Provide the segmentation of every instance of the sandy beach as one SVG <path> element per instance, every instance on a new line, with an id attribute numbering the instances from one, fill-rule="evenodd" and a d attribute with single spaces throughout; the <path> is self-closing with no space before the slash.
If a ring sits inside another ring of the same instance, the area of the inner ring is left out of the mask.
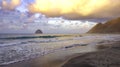
<path id="1" fill-rule="evenodd" d="M 74 57 L 71 58 L 62 65 L 62 67 L 120 67 L 120 42 L 116 42 L 116 43 L 109 44 L 108 46 L 104 45 L 100 45 L 96 47 L 100 50 L 93 52 L 85 53 L 85 54 Z"/>
<path id="2" fill-rule="evenodd" d="M 114 58 L 112 59 L 115 59 L 116 57 L 119 58 L 117 57 L 119 56 L 113 57 L 113 55 L 114 54 L 110 55 L 112 54 L 110 53 L 114 53 L 115 55 L 119 55 L 120 54 L 116 52 L 115 54 L 114 50 L 116 48 L 119 46 L 119 41 L 117 44 L 117 47 L 113 47 L 114 49 L 107 49 L 110 51 L 106 51 L 102 50 L 102 52 L 100 51 L 96 52 L 97 48 L 96 50 L 96 46 L 86 45 L 88 46 L 78 46 L 66 49 L 67 50 L 59 50 L 55 52 L 39 57 L 32 59 L 19 62 L 7 65 L 4 65 L 0 66 L 1 67 L 63 67 L 61 66 L 66 67 L 74 67 L 71 65 L 71 61 L 77 59 L 84 59 L 86 57 L 91 57 L 93 58 L 93 62 L 94 61 L 97 61 L 98 59 L 94 59 L 95 58 L 96 58 L 96 55 L 94 57 L 94 53 L 95 54 L 98 54 L 98 58 L 100 54 L 101 55 L 103 56 L 101 57 L 103 60 L 103 58 L 105 59 L 106 54 L 111 56 Z M 79 64 L 80 60 L 78 60 L 74 62 L 78 62 Z M 118 60 L 118 62 L 120 62 L 119 59 Z M 113 44 L 112 44 L 112 45 L 116 46 Z M 103 52 L 103 55 L 102 54 Z M 89 55 L 90 53 L 90 56 Z"/>
<path id="3" fill-rule="evenodd" d="M 65 63 L 66 60 L 75 56 L 79 55 L 81 53 L 92 52 L 96 50 L 94 46 L 93 46 L 87 45 L 89 46 L 78 46 L 70 48 L 68 48 L 65 50 L 59 50 L 49 54 L 39 57 L 32 59 L 19 62 L 11 64 L 5 65 L 0 66 L 1 67 L 17 67 L 15 66 L 20 67 L 59 67 L 64 63 Z"/>
<path id="4" fill-rule="evenodd" d="M 0 0 L 0 67 L 120 67 L 120 8 L 120 0 Z"/>
<path id="5" fill-rule="evenodd" d="M 55 46 L 59 46 L 63 45 L 64 47 L 63 48 L 65 49 L 59 49 L 54 51 L 50 53 L 44 54 L 37 57 L 26 60 L 21 61 L 13 63 L 8 64 L 0 65 L 0 67 L 61 67 L 67 64 L 68 61 L 69 63 L 69 59 L 73 58 L 78 56 L 78 57 L 83 55 L 84 57 L 84 54 L 98 51 L 98 48 L 96 48 L 97 45 L 101 45 L 102 44 L 107 45 L 112 44 L 113 46 L 115 42 L 120 40 L 119 39 L 118 36 L 114 37 L 112 37 L 112 35 L 110 40 L 107 36 L 100 37 L 102 36 L 95 37 L 94 35 L 92 38 L 92 39 L 88 36 L 86 41 L 86 37 L 82 39 L 82 43 L 83 42 L 86 42 L 90 44 L 79 44 L 80 41 L 81 43 L 81 40 L 67 40 L 63 42 L 52 42 L 45 45 L 44 43 L 43 46 L 40 48 L 44 48 L 42 47 L 48 45 L 50 47 Z M 27 46 L 29 46 L 32 48 L 36 46 L 34 45 L 30 46 L 30 45 Z M 115 37 L 115 40 L 112 40 L 112 38 L 114 39 Z M 68 45 L 67 44 L 71 44 L 73 45 Z M 64 67 L 68 67 L 70 66 L 66 66 Z M 79 38 L 81 38 L 80 36 Z M 67 45 L 66 47 L 65 45 L 66 45 Z M 36 47 L 38 47 L 37 45 Z M 104 55 L 103 57 L 105 57 Z M 82 58 L 81 56 L 80 58 Z M 77 62 L 79 62 L 78 60 Z M 119 44 L 120 42 L 118 43 Z M 98 54 L 99 56 L 99 53 Z"/>

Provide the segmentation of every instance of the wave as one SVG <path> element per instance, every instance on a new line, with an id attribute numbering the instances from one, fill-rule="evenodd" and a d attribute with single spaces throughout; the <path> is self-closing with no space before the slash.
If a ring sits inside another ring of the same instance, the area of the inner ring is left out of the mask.
<path id="1" fill-rule="evenodd" d="M 47 35 L 49 36 L 27 36 L 15 37 L 8 37 L 0 38 L 1 39 L 28 39 L 41 38 L 52 38 L 61 37 L 59 36 L 51 36 Z"/>

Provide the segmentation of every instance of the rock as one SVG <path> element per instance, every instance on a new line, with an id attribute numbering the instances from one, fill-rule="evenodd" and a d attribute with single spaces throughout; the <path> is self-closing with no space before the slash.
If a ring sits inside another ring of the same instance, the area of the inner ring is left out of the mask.
<path id="1" fill-rule="evenodd" d="M 36 30 L 35 34 L 42 34 L 43 32 L 39 29 L 37 30 Z"/>

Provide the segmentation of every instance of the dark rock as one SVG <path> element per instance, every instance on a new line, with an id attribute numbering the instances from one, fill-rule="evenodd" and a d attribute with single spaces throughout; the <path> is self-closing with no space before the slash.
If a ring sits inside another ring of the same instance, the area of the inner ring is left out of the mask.
<path id="1" fill-rule="evenodd" d="M 89 44 L 81 44 L 81 46 L 87 46 Z"/>
<path id="2" fill-rule="evenodd" d="M 64 47 L 66 48 L 71 48 L 75 46 L 71 45 L 69 46 Z"/>
<path id="3" fill-rule="evenodd" d="M 43 32 L 39 29 L 37 30 L 36 30 L 35 34 L 42 34 Z"/>

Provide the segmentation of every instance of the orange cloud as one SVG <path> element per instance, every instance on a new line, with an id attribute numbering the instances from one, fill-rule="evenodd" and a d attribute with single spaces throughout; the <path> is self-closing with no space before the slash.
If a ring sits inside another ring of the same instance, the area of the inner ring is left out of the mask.
<path id="1" fill-rule="evenodd" d="M 20 6 L 20 0 L 12 0 L 9 2 L 5 1 L 7 0 L 2 0 L 2 8 L 5 9 L 13 9 L 17 7 L 19 4 Z"/>

